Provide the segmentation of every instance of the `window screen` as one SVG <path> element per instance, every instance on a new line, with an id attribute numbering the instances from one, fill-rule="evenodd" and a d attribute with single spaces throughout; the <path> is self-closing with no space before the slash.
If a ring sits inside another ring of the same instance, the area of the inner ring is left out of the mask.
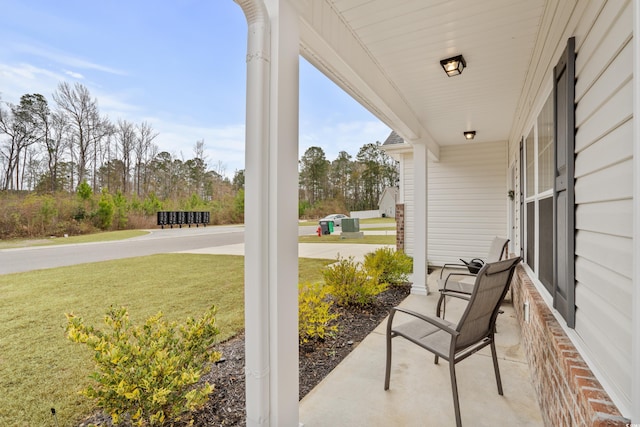
<path id="1" fill-rule="evenodd" d="M 539 229 L 538 272 L 538 277 L 540 281 L 549 292 L 553 292 L 553 197 L 548 197 L 539 201 L 538 206 Z"/>
<path id="2" fill-rule="evenodd" d="M 538 186 L 537 193 L 541 193 L 553 189 L 553 153 L 554 147 L 553 134 L 554 130 L 553 115 L 553 97 L 549 96 L 544 106 L 537 119 L 538 135 Z"/>

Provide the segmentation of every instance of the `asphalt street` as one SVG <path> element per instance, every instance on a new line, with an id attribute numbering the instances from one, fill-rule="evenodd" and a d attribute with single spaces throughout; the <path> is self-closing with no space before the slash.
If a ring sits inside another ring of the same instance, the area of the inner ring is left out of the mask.
<path id="1" fill-rule="evenodd" d="M 244 226 L 210 226 L 208 227 L 192 227 L 156 229 L 150 230 L 150 234 L 126 240 L 50 246 L 41 246 L 0 250 L 0 274 L 5 274 L 72 265 L 156 254 L 177 252 L 244 243 Z M 315 227 L 301 227 L 300 234 L 310 234 L 315 231 Z"/>
<path id="2" fill-rule="evenodd" d="M 164 253 L 185 252 L 216 253 L 215 247 L 235 245 L 244 243 L 244 225 L 239 225 L 229 226 L 187 227 L 179 228 L 151 229 L 149 234 L 125 240 L 49 246 L 41 246 L 7 249 L 0 249 L 0 274 L 7 274 L 72 265 Z M 299 235 L 315 234 L 318 226 L 299 227 Z"/>

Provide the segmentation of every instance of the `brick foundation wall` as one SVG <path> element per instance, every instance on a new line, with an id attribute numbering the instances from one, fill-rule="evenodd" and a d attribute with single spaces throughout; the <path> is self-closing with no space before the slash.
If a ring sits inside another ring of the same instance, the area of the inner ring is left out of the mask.
<path id="1" fill-rule="evenodd" d="M 396 223 L 396 251 L 404 251 L 405 247 L 405 213 L 404 204 L 396 204 L 396 217 L 395 215 Z"/>
<path id="2" fill-rule="evenodd" d="M 543 417 L 546 426 L 593 426 L 602 427 L 607 426 L 626 427 L 630 421 L 622 416 L 580 355 L 525 272 L 522 266 L 518 266 L 511 289 L 514 306 L 521 329 L 523 343 L 529 364 L 530 372 Z M 529 322 L 525 321 L 524 304 L 529 301 Z"/>

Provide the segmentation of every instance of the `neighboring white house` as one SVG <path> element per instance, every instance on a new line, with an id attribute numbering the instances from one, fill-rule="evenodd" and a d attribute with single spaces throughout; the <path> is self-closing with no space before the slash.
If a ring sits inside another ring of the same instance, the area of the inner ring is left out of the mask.
<path id="1" fill-rule="evenodd" d="M 398 187 L 388 187 L 384 189 L 384 190 L 380 198 L 379 203 L 379 216 L 386 217 L 395 218 L 395 214 L 398 194 Z"/>
<path id="2" fill-rule="evenodd" d="M 235 0 L 246 13 L 249 31 L 247 69 L 245 286 L 247 401 L 247 425 L 297 426 L 297 257 L 298 63 L 300 54 L 396 132 L 399 142 L 383 147 L 400 162 L 400 181 L 396 217 L 405 250 L 414 257 L 414 292 L 426 292 L 427 265 L 486 254 L 493 235 L 510 237 L 510 252 L 524 257 L 512 286 L 513 301 L 538 398 L 546 425 L 623 425 L 640 422 L 640 119 L 640 78 L 640 2 L 628 0 L 449 0 L 398 1 L 394 0 Z M 447 77 L 439 60 L 463 54 L 467 64 L 459 76 Z M 475 140 L 463 140 L 463 131 L 477 131 Z"/>

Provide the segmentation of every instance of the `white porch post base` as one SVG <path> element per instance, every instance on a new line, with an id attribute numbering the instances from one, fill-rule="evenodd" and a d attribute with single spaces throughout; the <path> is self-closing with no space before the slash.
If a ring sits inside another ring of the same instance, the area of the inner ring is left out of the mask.
<path id="1" fill-rule="evenodd" d="M 420 295 L 427 295 L 429 294 L 429 290 L 427 284 L 417 283 L 414 281 L 412 285 L 410 290 L 411 294 Z"/>

